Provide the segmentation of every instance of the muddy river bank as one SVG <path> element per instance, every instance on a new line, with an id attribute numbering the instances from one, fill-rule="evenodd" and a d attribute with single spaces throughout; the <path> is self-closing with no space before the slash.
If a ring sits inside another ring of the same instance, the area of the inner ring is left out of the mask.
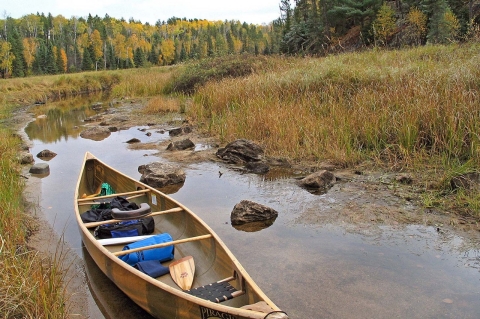
<path id="1" fill-rule="evenodd" d="M 71 299 L 72 318 L 148 318 L 147 314 L 133 304 L 101 273 L 83 248 L 73 217 L 73 191 L 84 153 L 88 151 L 128 175 L 139 178 L 138 166 L 155 161 L 169 161 L 182 165 L 188 179 L 180 188 L 166 190 L 170 195 L 190 208 L 211 226 L 219 235 L 266 294 L 293 318 L 477 318 L 480 311 L 480 236 L 476 225 L 444 213 L 420 208 L 417 202 L 421 180 L 414 179 L 410 185 L 397 182 L 403 173 L 380 172 L 366 166 L 348 170 L 334 169 L 338 182 L 324 194 L 313 194 L 297 186 L 295 180 L 320 167 L 309 163 L 295 163 L 291 169 L 274 168 L 266 175 L 246 174 L 216 158 L 218 142 L 195 131 L 178 137 L 169 137 L 168 130 L 185 124 L 181 115 L 172 115 L 161 118 L 148 117 L 141 113 L 142 101 L 105 102 L 99 106 L 90 100 L 79 103 L 78 107 L 66 107 L 67 101 L 41 108 L 29 108 L 17 115 L 15 122 L 37 163 L 43 161 L 35 155 L 46 148 L 58 154 L 49 161 L 50 175 L 41 177 L 29 175 L 27 165 L 23 174 L 27 179 L 26 197 L 31 204 L 31 212 L 38 218 L 39 230 L 30 240 L 31 245 L 42 252 L 55 253 L 61 248 L 68 266 L 68 282 Z M 279 216 L 270 227 L 255 232 L 238 230 L 230 226 L 230 213 L 234 205 L 245 198 L 271 207 L 279 212 Z M 98 141 L 81 138 L 79 134 L 88 127 L 101 125 L 118 128 L 105 139 Z M 196 145 L 194 150 L 170 152 L 165 149 L 173 140 L 190 138 Z M 140 143 L 130 144 L 125 142 L 133 138 L 139 139 Z"/>

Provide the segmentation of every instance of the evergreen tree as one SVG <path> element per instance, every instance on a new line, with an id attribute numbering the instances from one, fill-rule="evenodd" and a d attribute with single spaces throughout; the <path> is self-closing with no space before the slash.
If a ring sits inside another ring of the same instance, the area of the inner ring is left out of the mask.
<path id="1" fill-rule="evenodd" d="M 145 58 L 143 51 L 139 48 L 137 48 L 134 53 L 134 63 L 136 68 L 139 68 L 145 66 L 146 59 Z"/>
<path id="2" fill-rule="evenodd" d="M 53 45 L 51 42 L 48 42 L 46 46 L 47 52 L 46 50 L 45 61 L 45 73 L 48 74 L 55 74 L 59 71 L 57 69 L 56 56 L 54 52 Z"/>
<path id="3" fill-rule="evenodd" d="M 87 48 L 88 49 L 84 49 L 82 60 L 82 70 L 85 71 L 89 71 L 94 70 L 94 63 L 92 57 L 91 52 L 92 51 Z"/>
<path id="4" fill-rule="evenodd" d="M 23 53 L 23 43 L 22 39 L 19 34 L 17 29 L 14 25 L 14 19 L 8 18 L 9 29 L 8 34 L 9 34 L 8 41 L 11 45 L 11 51 L 15 57 L 12 64 L 12 77 L 21 77 L 25 76 L 27 72 L 26 65 Z"/>

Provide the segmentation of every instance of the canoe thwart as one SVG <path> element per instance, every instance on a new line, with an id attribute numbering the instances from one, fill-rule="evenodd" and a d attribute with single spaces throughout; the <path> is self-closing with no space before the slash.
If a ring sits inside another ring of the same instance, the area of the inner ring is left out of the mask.
<path id="1" fill-rule="evenodd" d="M 100 200 L 96 201 L 98 200 L 96 199 L 100 197 L 94 197 L 96 198 L 90 198 L 90 201 L 89 201 L 78 203 L 79 206 L 96 205 L 109 202 L 110 201 L 105 201 L 100 198 Z M 142 197 L 145 195 L 143 194 L 138 194 L 140 195 L 136 195 L 125 197 L 125 199 L 130 200 L 135 198 Z M 107 200 L 110 198 L 106 198 Z"/>
<path id="2" fill-rule="evenodd" d="M 161 248 L 173 245 L 189 242 L 206 239 L 213 237 L 211 234 L 206 234 L 208 235 L 204 235 L 188 238 L 163 243 L 147 246 L 136 248 L 134 249 L 124 250 L 113 253 L 113 255 L 118 256 L 120 256 L 128 254 L 135 252 L 152 249 Z"/>
<path id="3" fill-rule="evenodd" d="M 112 198 L 112 197 L 123 196 L 132 195 L 145 193 L 150 192 L 150 189 L 141 189 L 143 190 L 139 190 L 130 192 L 119 193 L 102 196 L 95 197 L 93 198 L 94 200 Z M 92 200 L 92 198 L 81 198 L 77 199 L 78 204 L 79 203 Z"/>
<path id="4" fill-rule="evenodd" d="M 123 221 L 120 219 L 112 219 L 108 220 L 96 222 L 94 222 L 84 223 L 85 227 L 89 228 L 93 228 L 102 225 L 106 224 L 110 224 L 119 222 Z M 177 207 L 178 208 L 173 208 L 168 210 L 162 211 L 153 212 L 141 217 L 151 217 L 159 215 L 183 211 L 183 208 Z"/>
<path id="5" fill-rule="evenodd" d="M 150 206 L 146 203 L 141 203 L 139 208 L 135 210 L 123 211 L 117 208 L 113 208 L 111 214 L 114 219 L 125 220 L 134 219 L 146 216 L 146 215 L 150 214 L 151 210 Z"/>

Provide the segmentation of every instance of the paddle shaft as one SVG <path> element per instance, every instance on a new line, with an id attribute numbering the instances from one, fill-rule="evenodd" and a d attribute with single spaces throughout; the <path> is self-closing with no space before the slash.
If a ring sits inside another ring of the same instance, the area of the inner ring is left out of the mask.
<path id="1" fill-rule="evenodd" d="M 124 250 L 113 253 L 113 255 L 118 256 L 120 256 L 135 252 L 153 249 L 167 247 L 173 245 L 189 242 L 206 239 L 213 237 L 211 234 L 206 234 L 208 235 L 203 235 L 174 241 L 157 244 L 143 247 L 136 248 L 134 249 Z"/>
<path id="2" fill-rule="evenodd" d="M 85 223 L 84 226 L 88 228 L 93 228 L 101 225 L 108 224 L 125 221 L 126 220 L 113 219 L 109 219 L 111 220 L 108 220 L 96 222 Z M 183 208 L 177 207 L 178 208 L 174 208 L 167 210 L 163 211 L 153 212 L 147 215 L 140 217 L 143 218 L 154 216 L 171 213 L 183 211 Z M 132 218 L 135 219 L 139 219 L 137 218 Z"/>

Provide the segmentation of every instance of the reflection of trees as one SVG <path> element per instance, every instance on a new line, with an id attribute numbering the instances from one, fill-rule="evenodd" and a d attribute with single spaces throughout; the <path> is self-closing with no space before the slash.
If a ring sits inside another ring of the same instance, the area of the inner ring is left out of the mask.
<path id="1" fill-rule="evenodd" d="M 93 103 L 99 100 L 99 98 L 90 96 L 85 98 L 78 98 L 65 100 L 47 104 L 35 110 L 37 114 L 42 113 L 46 115 L 46 118 L 38 118 L 27 125 L 25 131 L 30 139 L 35 139 L 50 143 L 62 140 L 62 138 L 66 140 L 70 137 L 77 138 L 82 130 L 79 126 L 83 124 L 83 120 L 98 113 L 90 107 Z"/>

